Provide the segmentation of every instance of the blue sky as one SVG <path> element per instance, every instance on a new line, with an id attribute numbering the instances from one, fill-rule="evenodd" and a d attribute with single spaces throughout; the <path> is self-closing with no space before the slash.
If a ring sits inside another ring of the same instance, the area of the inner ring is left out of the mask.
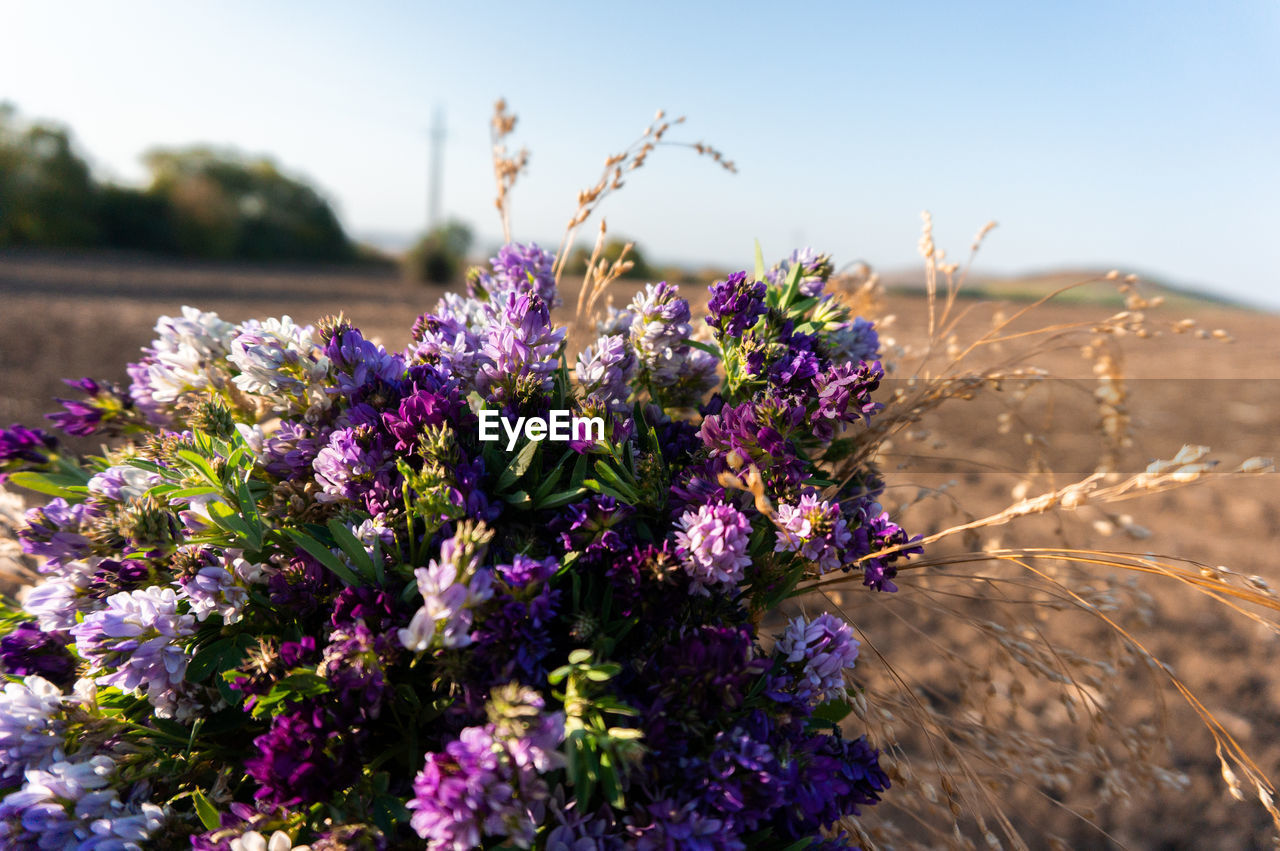
<path id="1" fill-rule="evenodd" d="M 1280 307 L 1280 3 L 928 3 L 542 4 L 520 3 L 8 3 L 0 36 L 0 94 L 27 115 L 68 123 L 102 175 L 141 182 L 140 154 L 150 146 L 210 142 L 268 154 L 324 188 L 352 233 L 411 234 L 426 221 L 427 128 L 437 103 L 448 115 L 444 210 L 474 224 L 486 243 L 497 239 L 486 125 L 494 98 L 504 95 L 521 118 L 515 139 L 532 150 L 531 168 L 513 193 L 515 236 L 555 245 L 581 188 L 592 182 L 605 155 L 633 140 L 658 107 L 690 118 L 679 138 L 712 142 L 735 160 L 742 171 L 733 177 L 680 149 L 661 150 L 604 209 L 612 231 L 637 238 L 656 259 L 747 265 L 757 237 L 771 256 L 803 243 L 892 270 L 915 264 L 920 210 L 933 211 L 939 243 L 958 256 L 985 220 L 1000 221 L 978 265 L 992 272 L 1099 264 L 1141 271 Z"/>

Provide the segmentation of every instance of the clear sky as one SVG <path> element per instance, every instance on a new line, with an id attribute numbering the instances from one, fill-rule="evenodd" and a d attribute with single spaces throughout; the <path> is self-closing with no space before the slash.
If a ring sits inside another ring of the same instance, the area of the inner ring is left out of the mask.
<path id="1" fill-rule="evenodd" d="M 679 149 L 661 150 L 604 209 L 612 231 L 637 238 L 656 259 L 747 266 L 757 236 L 772 257 L 802 243 L 891 270 L 915 263 L 920 210 L 933 211 L 939 243 L 958 256 L 987 219 L 999 220 L 979 266 L 996 272 L 1081 264 L 1118 266 L 1280 307 L 1280 5 L 1272 0 L 1232 2 L 786 3 L 301 3 L 46 3 L 0 2 L 0 93 L 26 116 L 66 122 L 101 174 L 130 182 L 145 178 L 138 156 L 150 146 L 210 142 L 267 154 L 324 188 L 353 234 L 412 234 L 426 223 L 427 133 L 433 106 L 447 111 L 444 211 L 473 223 L 485 243 L 497 240 L 486 125 L 494 98 L 504 95 L 521 118 L 515 139 L 532 149 L 530 170 L 513 193 L 515 238 L 556 244 L 580 189 L 593 182 L 604 156 L 632 141 L 658 107 L 690 118 L 679 138 L 712 142 L 739 164 L 734 177 Z"/>

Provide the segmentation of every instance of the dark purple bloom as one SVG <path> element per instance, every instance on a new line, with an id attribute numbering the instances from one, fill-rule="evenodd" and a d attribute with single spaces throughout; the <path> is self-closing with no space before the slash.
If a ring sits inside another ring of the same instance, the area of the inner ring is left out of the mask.
<path id="1" fill-rule="evenodd" d="M 273 718 L 269 731 L 253 740 L 258 753 L 245 760 L 245 771 L 259 786 L 254 797 L 272 805 L 292 807 L 328 801 L 357 778 L 361 763 L 352 752 L 355 742 L 350 729 L 338 725 L 322 707 L 313 702 L 305 702 Z"/>
<path id="2" fill-rule="evenodd" d="M 456 399 L 425 390 L 418 390 L 402 399 L 396 411 L 382 414 L 382 420 L 386 429 L 395 439 L 394 449 L 398 452 L 412 451 L 417 448 L 417 440 L 423 429 L 430 426 L 439 426 L 456 416 L 459 405 Z"/>
<path id="3" fill-rule="evenodd" d="M 767 288 L 765 282 L 749 280 L 746 271 L 731 274 L 726 280 L 714 283 L 710 289 L 707 323 L 725 337 L 737 338 L 753 326 L 766 311 L 764 300 Z"/>
<path id="4" fill-rule="evenodd" d="M 58 443 L 57 438 L 39 429 L 29 429 L 17 423 L 7 429 L 0 429 L 0 483 L 5 480 L 7 472 L 34 467 L 43 467 L 50 462 L 49 453 L 57 448 Z"/>
<path id="5" fill-rule="evenodd" d="M 880 363 L 862 361 L 857 363 L 848 362 L 832 366 L 822 374 L 813 377 L 812 386 L 817 395 L 818 404 L 814 414 L 814 434 L 821 439 L 827 440 L 833 436 L 835 423 L 852 423 L 861 420 L 866 421 L 883 406 L 870 400 L 870 395 L 879 385 L 884 373 Z"/>
<path id="6" fill-rule="evenodd" d="M 64 406 L 64 411 L 45 416 L 59 428 L 66 433 L 78 436 L 92 435 L 116 420 L 128 416 L 134 406 L 130 397 L 114 385 L 106 382 L 100 383 L 90 378 L 83 378 L 78 380 L 66 379 L 64 383 L 83 391 L 88 398 L 77 400 L 55 399 Z"/>
<path id="7" fill-rule="evenodd" d="M 334 329 L 324 349 L 337 378 L 337 391 L 346 396 L 350 397 L 371 386 L 379 384 L 396 387 L 405 374 L 405 363 L 402 356 L 388 353 L 383 347 L 365 339 L 359 330 L 343 324 Z"/>
<path id="8" fill-rule="evenodd" d="M 38 675 L 60 686 L 67 686 L 74 677 L 76 663 L 62 641 L 43 631 L 35 623 L 23 622 L 12 632 L 0 639 L 0 660 L 6 673 L 16 676 Z"/>

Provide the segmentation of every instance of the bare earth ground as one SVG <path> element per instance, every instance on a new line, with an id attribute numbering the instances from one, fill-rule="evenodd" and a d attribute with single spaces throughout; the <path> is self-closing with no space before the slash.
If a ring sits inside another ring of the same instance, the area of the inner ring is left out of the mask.
<path id="1" fill-rule="evenodd" d="M 55 395 L 66 395 L 59 379 L 86 376 L 124 381 L 124 366 L 151 338 L 156 318 L 191 304 L 233 321 L 288 313 L 301 323 L 342 311 L 370 336 L 398 349 L 417 314 L 432 307 L 440 291 L 403 283 L 390 272 L 194 264 L 116 256 L 0 253 L 0 423 L 40 424 Z M 1227 467 L 1253 455 L 1280 456 L 1280 316 L 1206 308 L 1193 315 L 1205 328 L 1225 327 L 1236 340 L 1230 344 L 1171 335 L 1125 342 L 1124 372 L 1130 377 L 1135 444 L 1121 460 L 1121 470 L 1136 472 L 1154 458 L 1171 458 L 1185 442 L 1211 445 Z M 997 435 L 998 403 L 953 404 L 922 441 L 899 441 L 900 459 L 912 467 L 899 473 L 887 459 L 890 510 L 918 487 L 951 483 L 966 512 L 980 516 L 1006 506 L 1027 454 L 1024 431 L 1048 436 L 1043 448 L 1055 470 L 1086 474 L 1097 458 L 1090 365 L 1071 347 L 1035 361 L 1082 384 L 1053 383 L 1025 417 L 1004 435 Z M 1129 789 L 1128 803 L 1109 793 L 1090 814 L 1114 839 L 1074 824 L 1030 795 L 1018 821 L 1033 837 L 1040 828 L 1063 837 L 1075 848 L 1226 849 L 1271 847 L 1272 828 L 1257 806 L 1235 803 L 1225 794 L 1209 736 L 1171 690 L 1166 690 L 1172 751 L 1168 764 L 1190 775 L 1187 790 Z M 1280 775 L 1280 639 L 1186 590 L 1148 582 L 1157 615 L 1140 637 L 1192 687 L 1270 775 Z M 1280 588 L 1280 570 L 1272 563 L 1280 537 L 1280 479 L 1272 474 L 1244 481 L 1215 481 L 1123 505 L 1119 508 L 1152 533 L 1143 541 L 1091 531 L 1099 515 L 1085 508 L 1063 533 L 1077 546 L 1169 554 L 1264 577 Z M 972 639 L 952 621 L 935 621 L 909 607 L 910 586 L 898 595 L 862 595 L 850 610 L 887 653 L 911 656 L 915 675 L 943 680 L 955 672 L 921 638 L 962 647 Z M 920 338 L 925 316 L 923 298 L 897 295 L 886 306 L 897 318 L 889 333 L 901 340 Z M 926 533 L 963 520 L 944 496 L 913 508 L 903 525 Z M 1136 722 L 1159 713 L 1150 678 L 1134 676 L 1118 709 Z M 1112 311 L 1102 307 L 1072 304 L 1039 308 L 1034 325 L 1094 320 Z M 1057 544 L 1059 529 L 1042 522 L 1031 534 L 1000 530 L 1006 543 Z M 1068 722 L 1033 693 L 1022 710 L 1043 727 Z M 977 316 L 963 325 L 962 338 L 983 326 Z M 619 287 L 619 302 L 635 287 Z"/>

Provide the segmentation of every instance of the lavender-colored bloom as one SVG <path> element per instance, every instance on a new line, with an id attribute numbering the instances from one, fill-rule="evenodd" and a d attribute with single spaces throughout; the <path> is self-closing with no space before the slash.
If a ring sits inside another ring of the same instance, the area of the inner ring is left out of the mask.
<path id="1" fill-rule="evenodd" d="M 184 305 L 181 317 L 161 316 L 154 327 L 158 336 L 144 352 L 145 356 L 140 362 L 130 365 L 128 371 L 133 382 L 129 392 L 133 400 L 153 421 L 162 421 L 178 399 L 189 393 L 226 387 L 232 376 L 227 359 L 237 327 L 220 319 L 216 313 L 207 313 Z"/>
<path id="2" fill-rule="evenodd" d="M 148 699 L 155 705 L 171 697 L 169 693 L 183 681 L 189 657 L 181 641 L 195 631 L 195 617 L 178 612 L 179 599 L 173 589 L 154 586 L 146 589 L 118 593 L 108 598 L 104 609 L 87 615 L 83 621 L 71 628 L 78 654 L 101 672 L 96 679 L 99 684 L 115 686 L 125 691 L 146 689 Z"/>
<path id="3" fill-rule="evenodd" d="M 815 297 L 821 294 L 834 269 L 830 255 L 820 253 L 809 247 L 793 251 L 787 259 L 775 265 L 766 275 L 769 281 L 777 287 L 785 284 L 796 267 L 800 267 L 799 292 L 805 297 Z"/>
<path id="4" fill-rule="evenodd" d="M 96 566 L 100 559 L 94 557 L 84 561 L 71 561 L 61 564 L 56 575 L 31 588 L 23 599 L 23 608 L 26 613 L 36 618 L 40 629 L 47 632 L 57 632 L 70 629 L 76 622 L 76 613 L 90 611 L 99 607 L 99 603 L 89 595 L 96 573 Z"/>
<path id="5" fill-rule="evenodd" d="M 404 376 L 405 362 L 401 356 L 388 353 L 382 346 L 365 339 L 360 331 L 347 325 L 341 325 L 333 331 L 323 350 L 337 376 L 337 392 L 349 397 L 367 385 L 377 382 L 394 385 Z"/>
<path id="6" fill-rule="evenodd" d="M 424 314 L 416 322 L 413 329 L 413 341 L 405 352 L 406 359 L 412 363 L 433 365 L 455 377 L 468 389 L 474 385 L 476 373 L 486 358 L 481 352 L 481 337 L 465 320 L 451 315 Z M 485 311 L 486 320 L 482 328 L 488 325 L 489 311 Z"/>
<path id="7" fill-rule="evenodd" d="M 90 542 L 86 536 L 88 521 L 87 510 L 84 504 L 71 504 L 59 496 L 44 506 L 30 509 L 25 514 L 25 525 L 18 532 L 23 552 L 48 559 L 41 572 L 51 572 L 68 562 L 86 556 L 90 550 Z"/>
<path id="8" fill-rule="evenodd" d="M 136 812 L 128 811 L 95 819 L 89 825 L 89 837 L 78 845 L 76 851 L 141 851 L 148 846 L 147 840 L 162 827 L 165 821 L 165 811 L 155 804 L 142 803 Z"/>
<path id="9" fill-rule="evenodd" d="M 7 635 L 0 639 L 0 665 L 5 673 L 16 676 L 37 675 L 58 684 L 65 684 L 70 681 L 75 669 L 75 661 L 63 643 L 33 623 L 23 622 Z"/>
<path id="10" fill-rule="evenodd" d="M 491 301 L 500 303 L 510 294 L 535 294 L 550 307 L 558 306 L 560 302 L 558 297 L 553 270 L 554 256 L 540 248 L 534 242 L 527 245 L 512 243 L 502 247 L 497 256 L 491 259 L 492 274 L 477 270 L 468 276 L 468 294 L 475 297 L 478 288 L 486 293 Z"/>
<path id="11" fill-rule="evenodd" d="M 513 293 L 507 295 L 505 304 L 494 323 L 489 327 L 482 348 L 487 361 L 481 365 L 477 375 L 477 388 L 492 400 L 503 405 L 515 405 L 551 391 L 554 386 L 553 374 L 558 365 L 557 357 L 565 336 L 565 328 L 553 328 L 546 303 L 535 295 Z"/>
<path id="12" fill-rule="evenodd" d="M 58 443 L 57 438 L 39 429 L 29 429 L 17 423 L 8 428 L 0 430 L 0 482 L 5 481 L 7 472 L 34 467 L 38 468 L 47 465 L 50 461 L 49 453 L 57 448 Z"/>
<path id="13" fill-rule="evenodd" d="M 798 552 L 806 559 L 816 564 L 820 572 L 824 573 L 843 567 L 847 548 L 852 540 L 852 536 L 838 504 L 819 500 L 813 491 L 803 493 L 797 504 L 784 504 L 779 506 L 775 519 L 778 528 L 775 552 Z"/>
<path id="14" fill-rule="evenodd" d="M 385 488 L 390 481 L 393 461 L 384 450 L 378 433 L 368 427 L 338 429 L 331 434 L 328 444 L 319 451 L 313 463 L 317 481 L 322 491 L 316 498 L 321 502 L 335 502 L 341 500 L 358 501 L 380 487 Z"/>
<path id="15" fill-rule="evenodd" d="M 746 552 L 751 533 L 750 521 L 740 511 L 732 506 L 720 503 L 704 505 L 696 509 L 684 512 L 677 522 L 679 530 L 676 534 L 676 551 L 686 572 L 692 580 L 691 589 L 694 594 L 709 596 L 711 589 L 732 592 L 744 578 L 744 568 L 752 563 Z"/>
<path id="16" fill-rule="evenodd" d="M 30 769 L 44 769 L 54 762 L 63 758 L 63 735 L 65 725 L 61 717 L 62 695 L 59 687 L 39 676 L 29 675 L 20 682 L 7 682 L 0 694 L 0 781 L 4 785 Z"/>
<path id="17" fill-rule="evenodd" d="M 879 359 L 880 342 L 874 323 L 862 317 L 857 317 L 852 320 L 844 322 L 826 334 L 826 340 L 832 361 L 836 363 L 847 361 L 855 362 L 866 361 L 875 361 Z"/>
<path id="18" fill-rule="evenodd" d="M 861 420 L 866 421 L 883 406 L 870 400 L 870 394 L 877 388 L 884 373 L 879 363 L 862 361 L 856 364 L 849 362 L 833 365 L 826 371 L 812 378 L 812 386 L 817 396 L 818 404 L 814 412 L 814 434 L 821 439 L 831 439 L 836 423 L 852 423 Z"/>
<path id="19" fill-rule="evenodd" d="M 597 322 L 597 332 L 603 336 L 609 336 L 618 335 L 629 336 L 630 330 L 635 318 L 635 313 L 628 309 L 619 310 L 611 304 L 606 307 L 605 317 Z"/>
<path id="20" fill-rule="evenodd" d="M 232 339 L 228 359 L 239 371 L 232 381 L 242 391 L 269 401 L 273 410 L 287 414 L 303 412 L 313 417 L 327 408 L 331 402 L 323 387 L 330 365 L 329 360 L 319 348 L 311 326 L 298 326 L 287 316 L 262 322 L 250 319 L 241 326 L 239 335 Z"/>
<path id="21" fill-rule="evenodd" d="M 242 612 L 248 601 L 248 586 L 265 582 L 266 570 L 264 566 L 252 563 L 229 550 L 223 557 L 201 567 L 194 574 L 177 579 L 181 596 L 189 602 L 190 610 L 198 622 L 202 622 L 215 613 L 221 616 L 225 624 L 235 623 L 242 619 Z"/>
<path id="22" fill-rule="evenodd" d="M 599 338 L 594 347 L 588 346 L 579 355 L 575 371 L 586 395 L 604 405 L 616 414 L 627 415 L 631 409 L 629 404 L 630 382 L 636 370 L 636 359 L 623 335 L 618 334 Z"/>
<path id="23" fill-rule="evenodd" d="M 328 430 L 318 429 L 302 422 L 283 420 L 275 433 L 264 440 L 262 452 L 262 459 L 266 470 L 273 475 L 283 479 L 295 480 L 311 475 L 313 464 L 318 453 L 328 444 L 329 434 Z"/>
<path id="24" fill-rule="evenodd" d="M 27 770 L 23 787 L 0 801 L 0 844 L 14 849 L 93 849 L 97 851 L 139 851 L 150 834 L 159 828 L 164 816 L 160 808 L 148 803 L 133 810 L 122 804 L 111 785 L 116 765 L 107 757 L 99 755 L 81 762 L 55 762 L 46 769 Z"/>
<path id="25" fill-rule="evenodd" d="M 745 271 L 732 274 L 725 280 L 711 285 L 707 324 L 716 329 L 719 335 L 731 338 L 741 337 L 743 333 L 755 325 L 757 321 L 766 311 L 764 300 L 767 288 L 763 281 L 750 281 Z"/>
<path id="26" fill-rule="evenodd" d="M 799 616 L 790 622 L 776 646 L 775 652 L 787 663 L 797 665 L 804 663 L 798 679 L 799 697 L 817 703 L 844 697 L 846 693 L 843 672 L 853 667 L 858 654 L 859 642 L 854 638 L 852 629 L 848 623 L 828 613 L 822 613 L 809 622 Z"/>
<path id="27" fill-rule="evenodd" d="M 686 345 L 691 333 L 691 314 L 688 301 L 678 295 L 678 286 L 665 282 L 647 284 L 644 292 L 638 293 L 630 304 L 629 309 L 635 317 L 629 329 L 631 340 L 642 361 L 648 363 L 665 350 Z"/>
<path id="28" fill-rule="evenodd" d="M 511 716 L 495 710 L 499 694 L 489 709 L 495 720 L 481 727 L 467 727 L 439 753 L 428 753 L 422 770 L 414 780 L 414 797 L 406 804 L 413 813 L 410 826 L 428 843 L 428 848 L 461 851 L 481 846 L 482 837 L 505 837 L 520 847 L 529 847 L 534 839 L 535 825 L 541 822 L 549 789 L 539 775 L 563 764 L 555 750 L 563 736 L 564 714 L 542 712 L 542 700 L 527 690 L 507 691 L 514 700 L 503 708 L 517 710 Z"/>
<path id="29" fill-rule="evenodd" d="M 161 477 L 153 472 L 129 465 L 116 465 L 108 468 L 90 478 L 87 484 L 89 492 L 102 499 L 120 502 L 128 502 L 142 497 L 149 488 L 161 482 Z"/>
<path id="30" fill-rule="evenodd" d="M 398 637 L 402 647 L 413 652 L 420 652 L 433 647 L 456 648 L 471 644 L 472 609 L 492 597 L 492 570 L 479 566 L 479 560 L 474 553 L 469 557 L 465 540 L 460 536 L 446 540 L 442 545 L 439 558 L 431 561 L 427 567 L 415 569 L 417 584 L 423 603 L 411 620 L 408 627 L 399 630 Z"/>

